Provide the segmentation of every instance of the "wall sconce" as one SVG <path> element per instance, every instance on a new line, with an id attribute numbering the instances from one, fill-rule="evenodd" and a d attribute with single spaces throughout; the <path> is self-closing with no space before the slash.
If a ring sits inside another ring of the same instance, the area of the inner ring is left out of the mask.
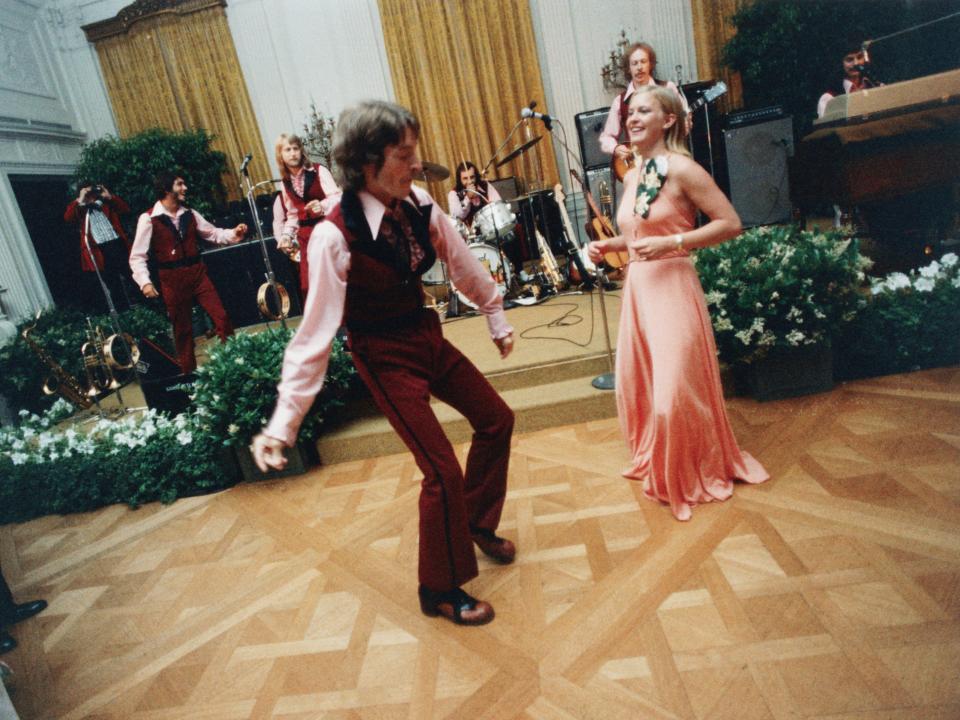
<path id="1" fill-rule="evenodd" d="M 601 71 L 601 76 L 603 81 L 604 89 L 608 91 L 618 90 L 624 90 L 627 86 L 628 82 L 622 71 L 622 63 L 624 54 L 630 43 L 626 36 L 625 30 L 621 29 L 620 39 L 617 43 L 615 49 L 610 52 L 609 61 L 603 67 Z"/>

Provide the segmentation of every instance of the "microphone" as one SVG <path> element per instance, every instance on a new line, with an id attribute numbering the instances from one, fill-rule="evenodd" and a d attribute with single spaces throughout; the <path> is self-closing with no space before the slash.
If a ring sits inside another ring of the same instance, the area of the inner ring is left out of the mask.
<path id="1" fill-rule="evenodd" d="M 249 164 L 252 159 L 252 154 L 248 153 L 244 158 L 242 162 L 239 170 L 241 174 L 246 174 L 248 164 Z"/>
<path id="2" fill-rule="evenodd" d="M 552 130 L 552 123 L 553 119 L 550 115 L 536 112 L 529 107 L 526 107 L 521 110 L 521 118 L 533 118 L 540 119 L 544 124 L 547 130 Z"/>

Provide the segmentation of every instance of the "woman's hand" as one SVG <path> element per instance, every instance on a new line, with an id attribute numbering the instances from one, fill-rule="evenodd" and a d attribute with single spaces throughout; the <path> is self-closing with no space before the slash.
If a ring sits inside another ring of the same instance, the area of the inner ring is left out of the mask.
<path id="1" fill-rule="evenodd" d="M 627 240 L 627 245 L 632 259 L 634 258 L 640 260 L 654 260 L 677 248 L 677 244 L 674 236 L 654 236 L 636 237 L 636 236 Z"/>
<path id="2" fill-rule="evenodd" d="M 588 257 L 595 264 L 602 261 L 606 251 L 605 242 L 603 241 L 591 241 L 587 246 Z"/>
<path id="3" fill-rule="evenodd" d="M 622 160 L 626 161 L 632 154 L 631 150 L 627 145 L 620 144 L 615 147 L 614 152 L 614 156 Z"/>
<path id="4" fill-rule="evenodd" d="M 320 200 L 315 199 L 305 204 L 305 209 L 310 216 L 315 217 L 323 217 L 325 213 Z"/>
<path id="5" fill-rule="evenodd" d="M 283 470 L 287 464 L 287 459 L 284 454 L 285 444 L 279 440 L 261 433 L 253 438 L 250 448 L 255 463 L 262 473 L 271 470 Z"/>

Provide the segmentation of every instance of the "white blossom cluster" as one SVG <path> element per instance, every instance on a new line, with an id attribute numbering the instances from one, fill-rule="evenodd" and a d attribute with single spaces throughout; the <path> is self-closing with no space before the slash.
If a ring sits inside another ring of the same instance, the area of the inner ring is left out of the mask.
<path id="1" fill-rule="evenodd" d="M 53 426 L 73 409 L 67 401 L 59 400 L 43 417 L 21 410 L 21 424 L 16 428 L 0 430 L 0 456 L 7 456 L 14 465 L 29 463 L 49 463 L 92 454 L 115 455 L 146 445 L 151 441 L 168 442 L 173 441 L 183 445 L 192 444 L 199 420 L 186 412 L 172 419 L 153 410 L 149 410 L 139 415 L 131 415 L 116 421 L 101 419 L 81 433 L 74 426 L 63 430 Z"/>
<path id="2" fill-rule="evenodd" d="M 958 256 L 954 253 L 947 253 L 941 257 L 939 261 L 935 260 L 926 266 L 917 270 L 912 271 L 908 274 L 900 272 L 889 273 L 885 278 L 876 278 L 871 281 L 871 292 L 875 295 L 909 289 L 919 292 L 931 292 L 939 282 L 949 282 L 954 288 L 960 288 L 960 265 Z"/>

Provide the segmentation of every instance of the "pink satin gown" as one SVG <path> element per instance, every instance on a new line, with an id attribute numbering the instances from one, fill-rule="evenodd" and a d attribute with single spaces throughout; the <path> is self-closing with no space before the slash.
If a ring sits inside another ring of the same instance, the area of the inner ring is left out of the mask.
<path id="1" fill-rule="evenodd" d="M 620 425 L 631 455 L 631 464 L 623 473 L 626 478 L 642 481 L 646 497 L 668 503 L 677 520 L 690 520 L 693 505 L 731 497 L 734 478 L 757 484 L 770 478 L 758 461 L 739 449 L 726 415 L 712 326 L 699 278 L 688 252 L 676 251 L 654 261 L 634 261 L 627 266 L 620 319 L 616 364 L 616 395 Z M 647 219 L 634 215 L 632 200 L 625 197 L 618 213 L 619 230 L 631 238 L 637 230 L 644 236 L 670 236 L 695 229 L 694 217 L 662 193 L 651 205 Z"/>

